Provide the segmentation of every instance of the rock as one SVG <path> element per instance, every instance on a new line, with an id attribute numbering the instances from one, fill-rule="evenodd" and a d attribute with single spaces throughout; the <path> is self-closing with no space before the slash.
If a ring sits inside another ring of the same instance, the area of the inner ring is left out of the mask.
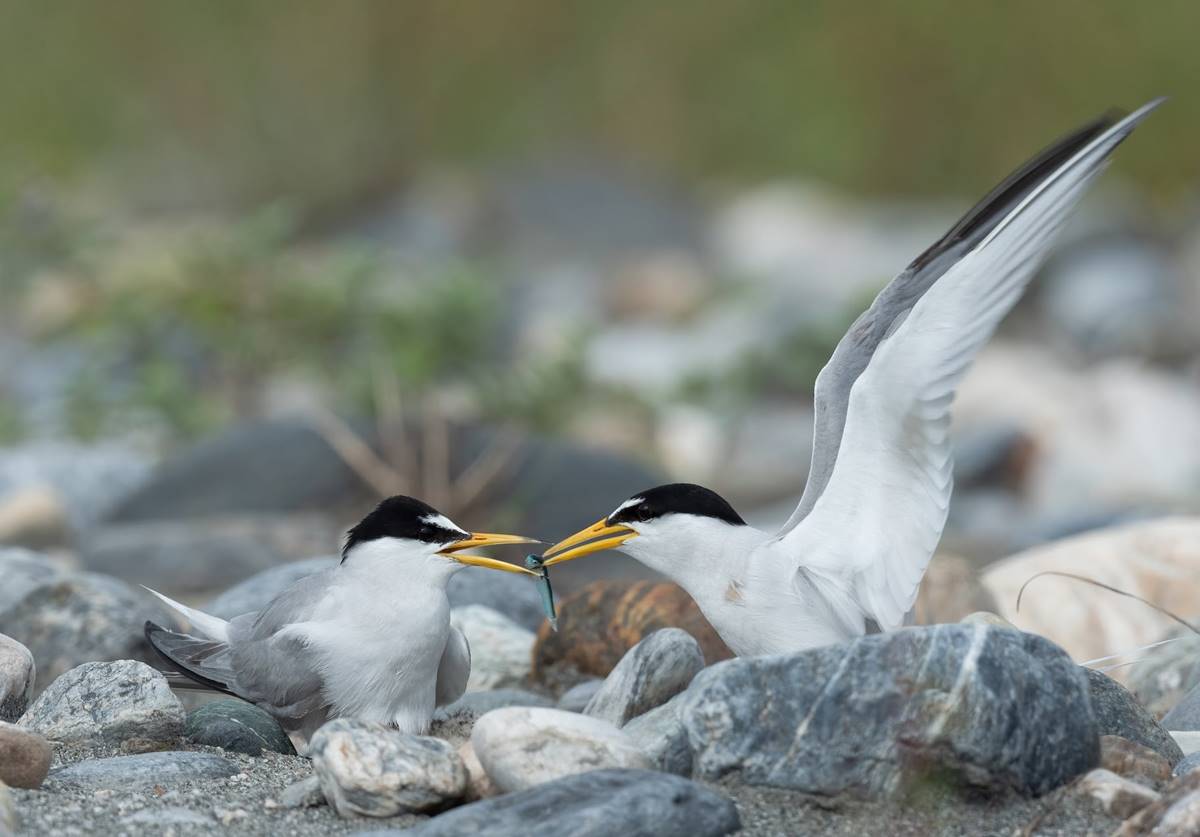
<path id="1" fill-rule="evenodd" d="M 1089 684 L 1091 704 L 1096 717 L 1099 734 L 1103 736 L 1119 736 L 1153 749 L 1173 765 L 1184 755 L 1162 724 L 1158 723 L 1137 701 L 1130 692 L 1103 673 L 1090 669 L 1085 669 Z M 1172 725 L 1171 729 L 1187 729 Z"/>
<path id="2" fill-rule="evenodd" d="M 485 690 L 522 682 L 529 675 L 532 649 L 536 638 L 533 632 L 519 625 L 501 613 L 481 605 L 471 605 L 451 609 L 451 624 L 466 635 L 471 651 L 471 668 L 467 685 L 468 690 Z"/>
<path id="3" fill-rule="evenodd" d="M 16 834 L 19 823 L 11 793 L 3 781 L 0 781 L 0 837 L 11 837 Z"/>
<path id="4" fill-rule="evenodd" d="M 568 711 L 582 712 L 592 698 L 603 684 L 604 680 L 597 678 L 586 680 L 575 685 L 562 694 L 558 702 L 558 708 Z"/>
<path id="5" fill-rule="evenodd" d="M 532 631 L 537 629 L 545 620 L 539 593 L 530 578 L 478 569 L 468 568 L 452 577 L 447 587 L 447 595 L 453 609 L 465 608 L 473 605 L 486 607 L 503 615 L 522 628 Z"/>
<path id="6" fill-rule="evenodd" d="M 0 722 L 0 783 L 13 787 L 33 789 L 40 788 L 48 773 L 52 758 L 51 746 L 41 736 L 7 723 Z"/>
<path id="7" fill-rule="evenodd" d="M 601 687 L 584 709 L 584 714 L 606 720 L 620 727 L 633 718 L 663 704 L 685 689 L 700 670 L 704 668 L 704 658 L 697 642 L 686 632 L 676 628 L 666 628 L 654 632 L 630 649 L 605 680 Z"/>
<path id="8" fill-rule="evenodd" d="M 173 742 L 183 734 L 185 715 L 181 703 L 171 691 L 163 675 L 142 662 L 124 660 L 115 662 L 86 663 L 71 670 L 53 682 L 34 703 L 20 722 L 21 726 L 54 741 L 67 742 L 101 741 L 115 744 L 131 738 L 160 742 Z"/>
<path id="9" fill-rule="evenodd" d="M 1194 686 L 1162 719 L 1162 726 L 1173 731 L 1200 731 L 1200 686 Z"/>
<path id="10" fill-rule="evenodd" d="M 1200 766 L 1200 749 L 1186 756 L 1174 765 L 1172 775 L 1178 777 L 1190 772 Z"/>
<path id="11" fill-rule="evenodd" d="M 941 624 L 960 621 L 974 612 L 987 612 L 995 609 L 995 603 L 979 581 L 978 568 L 965 558 L 947 553 L 939 553 L 934 555 L 922 580 L 914 608 L 915 624 Z"/>
<path id="12" fill-rule="evenodd" d="M 965 616 L 959 621 L 963 624 L 976 625 L 988 625 L 999 628 L 1016 629 L 1012 624 L 1002 617 L 990 611 L 976 611 Z"/>
<path id="13" fill-rule="evenodd" d="M 1185 755 L 1189 755 L 1194 752 L 1200 751 L 1200 732 L 1180 731 L 1169 731 L 1172 737 Z"/>
<path id="14" fill-rule="evenodd" d="M 1123 823 L 1112 837 L 1141 837 L 1146 834 L 1164 837 L 1183 837 L 1200 833 L 1200 772 L 1193 771 L 1177 779 L 1168 786 L 1157 800 L 1147 805 Z"/>
<path id="15" fill-rule="evenodd" d="M 82 561 L 88 569 L 154 588 L 180 592 L 207 592 L 220 584 L 239 581 L 284 562 L 310 555 L 314 547 L 336 548 L 341 532 L 329 519 L 314 515 L 294 514 L 270 516 L 233 515 L 195 520 L 146 522 L 104 525 L 91 530 L 82 545 Z"/>
<path id="16" fill-rule="evenodd" d="M 280 795 L 279 803 L 282 807 L 292 809 L 299 808 L 316 807 L 326 804 L 326 800 L 320 785 L 320 780 L 315 774 L 290 785 L 284 789 Z"/>
<path id="17" fill-rule="evenodd" d="M 559 631 L 554 633 L 547 624 L 540 627 L 533 655 L 533 677 L 542 678 L 551 667 L 570 666 L 583 673 L 601 677 L 606 677 L 628 651 L 645 637 L 662 628 L 677 627 L 691 635 L 699 644 L 705 660 L 711 662 L 731 658 L 732 653 L 705 619 L 692 599 L 677 585 L 661 582 L 596 581 L 589 584 L 576 593 L 565 597 L 558 603 Z"/>
<path id="18" fill-rule="evenodd" d="M 1108 814 L 1124 819 L 1159 799 L 1160 794 L 1149 788 L 1104 769 L 1099 768 L 1091 771 L 1078 780 L 1076 791 L 1097 801 Z"/>
<path id="19" fill-rule="evenodd" d="M 438 810 L 462 798 L 467 788 L 467 771 L 453 746 L 441 739 L 401 734 L 382 725 L 336 718 L 325 725 L 313 736 L 310 749 L 314 769 L 324 795 L 340 816 L 390 817 L 402 813 L 418 813 Z"/>
<path id="20" fill-rule="evenodd" d="M 66 545 L 70 540 L 70 525 L 62 500 L 57 491 L 47 485 L 31 485 L 0 495 L 0 544 L 41 548 Z"/>
<path id="21" fill-rule="evenodd" d="M 235 752 L 258 756 L 265 750 L 288 755 L 295 755 L 292 743 L 274 718 L 261 708 L 242 700 L 230 699 L 205 703 L 187 716 L 184 732 L 187 739 L 193 743 L 218 747 Z"/>
<path id="22" fill-rule="evenodd" d="M 31 652 L 23 645 L 10 637 L 0 634 L 0 721 L 15 722 L 23 715 L 31 698 L 36 678 L 36 666 Z"/>
<path id="23" fill-rule="evenodd" d="M 1193 579 L 1192 568 L 1200 563 L 1200 518 L 1176 517 L 1133 523 L 1076 536 L 1032 549 L 993 564 L 983 573 L 983 585 L 992 594 L 1002 616 L 1021 629 L 1045 636 L 1059 644 L 1077 660 L 1084 661 L 1107 656 L 1124 649 L 1154 642 L 1178 623 L 1138 602 L 1074 580 L 1056 577 L 1039 578 L 1024 591 L 1019 614 L 1015 607 L 1018 591 L 1035 574 L 1048 570 L 1079 574 L 1148 600 L 1172 612 L 1190 614 L 1200 599 L 1200 578 Z"/>
<path id="24" fill-rule="evenodd" d="M 553 701 L 541 695 L 521 689 L 506 688 L 481 691 L 469 691 L 456 701 L 435 711 L 434 720 L 440 720 L 460 715 L 467 715 L 477 718 L 495 709 L 513 706 L 550 707 L 554 705 Z"/>
<path id="25" fill-rule="evenodd" d="M 651 766 L 649 760 L 632 740 L 609 722 L 556 709 L 512 707 L 489 712 L 477 721 L 471 735 L 472 746 L 485 771 L 500 792 L 505 793 L 521 790 L 572 774 L 610 767 L 647 768 Z"/>
<path id="26" fill-rule="evenodd" d="M 0 587 L 0 631 L 25 645 L 37 661 L 36 693 L 69 669 L 86 661 L 142 658 L 147 653 L 142 637 L 145 608 L 143 600 L 124 582 L 98 574 L 73 572 L 59 568 L 42 555 L 22 549 L 0 549 L 0 577 L 5 581 Z"/>
<path id="27" fill-rule="evenodd" d="M 1170 761 L 1154 749 L 1116 735 L 1101 735 L 1100 740 L 1100 766 L 1118 775 L 1147 784 L 1156 784 L 1167 781 L 1172 776 L 1172 766 Z"/>
<path id="28" fill-rule="evenodd" d="M 708 297 L 716 291 L 714 279 L 689 251 L 671 249 L 656 251 L 635 259 L 627 265 L 602 289 L 609 312 L 616 319 L 650 320 L 664 322 L 682 322 L 699 311 Z"/>
<path id="29" fill-rule="evenodd" d="M 679 694 L 666 703 L 630 720 L 622 729 L 648 757 L 655 769 L 672 774 L 691 776 L 693 758 L 690 743 L 680 710 L 684 694 Z"/>
<path id="30" fill-rule="evenodd" d="M 947 625 L 904 629 L 789 655 L 731 660 L 704 670 L 688 689 L 681 710 L 695 757 L 694 775 L 711 780 L 734 773 L 747 784 L 783 787 L 824 795 L 848 794 L 867 798 L 896 797 L 920 790 L 959 786 L 1041 795 L 1096 765 L 1100 754 L 1095 719 L 1089 706 L 1087 677 L 1060 649 L 1039 636 L 979 625 Z"/>
<path id="31" fill-rule="evenodd" d="M 51 771 L 47 786 L 121 790 L 152 787 L 158 785 L 170 789 L 177 784 L 228 777 L 240 772 L 236 764 L 222 757 L 209 753 L 185 751 L 163 751 L 133 755 L 88 759 Z"/>
<path id="32" fill-rule="evenodd" d="M 243 614 L 262 610 L 277 596 L 293 583 L 308 576 L 336 565 L 340 559 L 336 557 L 318 557 L 283 564 L 261 572 L 230 588 L 207 604 L 202 610 L 224 619 L 230 619 Z"/>
<path id="33" fill-rule="evenodd" d="M 1166 643 L 1152 649 L 1133 665 L 1128 668 L 1126 681 L 1130 690 L 1141 704 L 1153 715 L 1160 718 L 1182 702 L 1185 696 L 1200 683 L 1200 637 L 1178 626 L 1159 638 Z"/>
<path id="34" fill-rule="evenodd" d="M 642 770 L 604 769 L 558 779 L 529 789 L 466 805 L 427 821 L 405 833 L 417 837 L 455 837 L 466 834 L 487 834 L 496 837 L 555 837 L 566 833 L 576 837 L 607 837 L 618 834 L 627 837 L 659 837 L 663 835 L 687 835 L 691 837 L 715 837 L 733 833 L 741 827 L 736 807 L 730 800 L 710 788 L 676 776 Z"/>
<path id="35" fill-rule="evenodd" d="M 482 766 L 469 739 L 459 746 L 458 752 L 468 772 L 468 785 L 466 799 L 470 801 L 496 796 L 499 792 Z"/>
<path id="36" fill-rule="evenodd" d="M 953 441 L 954 481 L 956 492 L 968 492 L 982 487 L 992 488 L 996 487 L 1018 492 L 1023 485 L 1037 452 L 1034 442 L 1016 423 L 994 423 L 967 427 L 962 434 L 955 434 Z"/>

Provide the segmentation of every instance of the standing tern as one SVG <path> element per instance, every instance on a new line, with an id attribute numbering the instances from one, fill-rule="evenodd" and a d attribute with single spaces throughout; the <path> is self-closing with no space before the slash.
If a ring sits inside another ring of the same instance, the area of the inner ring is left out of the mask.
<path id="1" fill-rule="evenodd" d="M 543 556 L 545 567 L 614 547 L 674 580 L 689 593 L 728 646 L 738 655 L 783 653 L 845 641 L 869 631 L 899 628 L 915 603 L 919 585 L 943 531 L 952 489 L 952 461 L 949 434 L 951 404 L 957 387 L 977 353 L 1021 295 L 1077 201 L 1107 163 L 1110 154 L 1159 103 L 1158 99 L 1128 116 L 1106 115 L 1053 144 L 1016 170 L 887 285 L 841 339 L 815 384 L 815 425 L 812 464 L 800 503 L 780 531 L 771 535 L 748 526 L 728 502 L 709 489 L 689 484 L 664 485 L 633 496 L 600 521 L 552 546 Z"/>
<path id="2" fill-rule="evenodd" d="M 261 610 L 225 620 L 180 604 L 153 590 L 149 591 L 190 623 L 192 634 L 178 633 L 146 621 L 145 633 L 152 646 L 193 682 L 252 702 L 274 715 L 302 754 L 311 736 L 328 718 L 344 717 L 389 724 L 406 733 L 425 733 L 436 707 L 455 701 L 465 690 L 472 658 L 466 637 L 451 624 L 446 588 L 449 578 L 467 565 L 538 576 L 525 568 L 486 557 L 466 554 L 462 550 L 492 545 L 537 542 L 523 536 L 467 532 L 424 502 L 397 495 L 387 499 L 348 532 L 340 565 L 296 581 Z"/>

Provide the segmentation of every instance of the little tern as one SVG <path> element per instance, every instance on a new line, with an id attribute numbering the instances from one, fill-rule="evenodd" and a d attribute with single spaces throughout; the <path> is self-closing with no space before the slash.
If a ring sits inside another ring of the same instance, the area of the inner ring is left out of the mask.
<path id="1" fill-rule="evenodd" d="M 518 535 L 467 532 L 427 504 L 406 496 L 387 498 L 348 532 L 339 565 L 296 581 L 261 610 L 224 620 L 181 604 L 157 592 L 149 591 L 190 623 L 192 633 L 178 633 L 146 621 L 145 633 L 152 646 L 193 682 L 250 701 L 274 715 L 302 754 L 312 733 L 330 718 L 344 717 L 389 724 L 408 734 L 427 731 L 435 707 L 452 702 L 464 693 L 472 661 L 466 637 L 450 624 L 450 607 L 445 588 L 451 576 L 468 565 L 538 576 L 525 568 L 486 557 L 468 554 L 462 550 L 492 545 L 537 542 Z"/>
<path id="2" fill-rule="evenodd" d="M 728 646 L 738 655 L 782 653 L 845 641 L 867 632 L 904 625 L 945 523 L 953 484 L 949 428 L 952 398 L 971 361 L 1024 291 L 1080 196 L 1106 166 L 1110 154 L 1159 103 L 1157 99 L 1128 116 L 1105 115 L 1053 144 L 1012 173 L 886 286 L 843 337 L 815 382 L 815 424 L 812 463 L 800 503 L 779 532 L 772 534 L 749 527 L 728 502 L 709 489 L 689 484 L 664 485 L 632 496 L 603 519 L 554 545 L 543 555 L 545 567 L 614 547 L 674 580 L 687 591 Z"/>

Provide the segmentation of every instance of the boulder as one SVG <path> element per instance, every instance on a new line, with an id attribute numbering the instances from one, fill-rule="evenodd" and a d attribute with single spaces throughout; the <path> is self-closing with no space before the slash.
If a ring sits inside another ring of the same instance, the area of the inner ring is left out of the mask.
<path id="1" fill-rule="evenodd" d="M 52 751 L 48 742 L 41 736 L 11 724 L 0 722 L 0 783 L 13 787 L 33 789 L 40 788 L 48 773 L 52 758 Z"/>
<path id="2" fill-rule="evenodd" d="M 1101 672 L 1090 669 L 1084 669 L 1088 678 L 1091 703 L 1097 722 L 1099 734 L 1103 736 L 1118 736 L 1141 744 L 1154 750 L 1174 765 L 1183 755 L 1178 745 L 1171 737 L 1164 725 L 1155 720 L 1128 690 Z M 1190 729 L 1186 727 L 1174 726 L 1170 729 Z"/>
<path id="3" fill-rule="evenodd" d="M 24 645 L 10 637 L 0 634 L 0 721 L 15 722 L 23 715 L 32 696 L 36 675 L 36 666 L 31 652 Z"/>
<path id="4" fill-rule="evenodd" d="M 681 709 L 695 757 L 694 774 L 710 780 L 733 774 L 750 784 L 778 786 L 817 794 L 885 798 L 945 788 L 979 788 L 1040 796 L 1097 765 L 1099 754 L 1097 727 L 1089 702 L 1087 677 L 1060 648 L 1039 636 L 982 625 L 945 625 L 904 629 L 789 655 L 730 660 L 703 671 L 688 690 Z"/>
<path id="5" fill-rule="evenodd" d="M 697 642 L 687 632 L 674 628 L 666 628 L 654 632 L 638 643 L 622 658 L 584 709 L 584 714 L 606 720 L 619 727 L 636 717 L 663 704 L 685 689 L 700 670 L 704 668 L 704 657 Z"/>
<path id="6" fill-rule="evenodd" d="M 503 614 L 483 605 L 469 605 L 451 610 L 451 624 L 465 635 L 471 651 L 471 668 L 467 685 L 468 690 L 485 690 L 520 683 L 526 679 L 530 671 L 532 650 L 535 639 L 534 633 L 518 624 Z"/>
<path id="7" fill-rule="evenodd" d="M 292 743 L 275 719 L 263 709 L 242 700 L 230 699 L 212 701 L 202 705 L 187 716 L 184 733 L 189 742 L 218 747 L 231 751 L 259 757 L 264 750 L 289 755 L 296 754 Z"/>

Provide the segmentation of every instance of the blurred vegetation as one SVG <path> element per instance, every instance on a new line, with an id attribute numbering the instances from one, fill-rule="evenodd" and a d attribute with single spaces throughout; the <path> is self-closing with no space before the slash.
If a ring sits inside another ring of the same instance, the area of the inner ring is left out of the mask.
<path id="1" fill-rule="evenodd" d="M 284 195 L 308 209 L 337 215 L 390 190 L 416 168 L 434 162 L 485 163 L 549 151 L 597 148 L 679 178 L 703 181 L 809 175 L 866 194 L 975 194 L 1054 135 L 1113 105 L 1132 107 L 1160 94 L 1176 97 L 1155 121 L 1155 141 L 1131 145 L 1120 166 L 1161 195 L 1176 196 L 1196 182 L 1200 169 L 1192 138 L 1200 134 L 1200 102 L 1192 88 L 1200 73 L 1200 3 L 1169 0 L 1148 5 L 1109 0 L 964 4 L 941 0 L 870 3 L 770 0 L 727 3 L 525 0 L 496 4 L 450 0 L 261 1 L 63 0 L 51 4 L 1 0 L 0 196 L 39 178 L 83 180 L 149 206 L 256 206 Z"/>

